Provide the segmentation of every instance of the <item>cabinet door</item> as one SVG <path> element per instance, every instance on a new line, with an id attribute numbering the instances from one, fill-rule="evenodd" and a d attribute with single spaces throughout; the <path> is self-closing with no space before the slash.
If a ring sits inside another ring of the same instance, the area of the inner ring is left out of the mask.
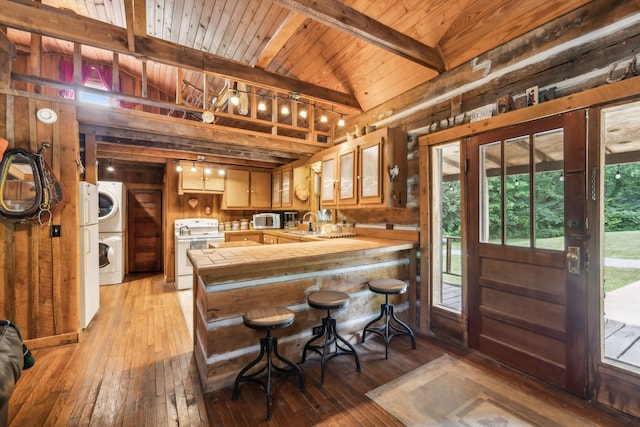
<path id="1" fill-rule="evenodd" d="M 293 206 L 292 193 L 293 171 L 292 168 L 288 167 L 281 170 L 281 207 L 289 207 Z"/>
<path id="2" fill-rule="evenodd" d="M 233 208 L 250 207 L 250 190 L 249 185 L 250 175 L 249 171 L 229 169 L 231 170 L 227 170 L 225 195 L 226 207 Z"/>
<path id="3" fill-rule="evenodd" d="M 282 175 L 282 171 L 277 171 L 272 174 L 271 180 L 272 192 L 272 198 L 271 202 L 272 208 L 278 208 L 282 206 L 282 191 L 281 187 Z"/>
<path id="4" fill-rule="evenodd" d="M 339 175 L 338 200 L 338 206 L 353 205 L 357 203 L 357 195 L 356 191 L 357 183 L 356 166 L 357 168 L 356 157 L 356 149 L 352 148 L 343 152 L 340 152 L 338 156 L 339 160 L 338 177 Z"/>
<path id="5" fill-rule="evenodd" d="M 187 192 L 190 191 L 202 191 L 204 187 L 203 182 L 203 167 L 194 165 L 191 163 L 186 163 L 181 166 L 183 166 L 183 170 L 180 177 L 181 181 L 180 185 L 182 190 Z"/>
<path id="6" fill-rule="evenodd" d="M 250 193 L 250 204 L 252 208 L 262 208 L 271 209 L 271 172 L 250 172 L 250 179 L 251 188 Z"/>
<path id="7" fill-rule="evenodd" d="M 335 190 L 337 167 L 336 154 L 331 154 L 322 158 L 321 185 L 321 208 L 336 207 L 336 197 Z"/>
<path id="8" fill-rule="evenodd" d="M 382 148 L 382 138 L 370 142 L 364 143 L 359 146 L 359 159 L 360 169 L 359 192 L 359 203 L 363 204 L 372 203 L 382 203 L 383 199 Z"/>
<path id="9" fill-rule="evenodd" d="M 225 186 L 225 180 L 224 175 L 220 175 L 218 170 L 216 170 L 210 167 L 203 168 L 203 172 L 204 190 L 214 192 L 224 192 Z"/>

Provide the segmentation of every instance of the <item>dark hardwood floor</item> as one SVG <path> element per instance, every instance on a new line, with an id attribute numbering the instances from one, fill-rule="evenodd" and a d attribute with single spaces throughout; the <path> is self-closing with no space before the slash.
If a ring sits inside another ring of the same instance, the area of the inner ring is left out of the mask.
<path id="1" fill-rule="evenodd" d="M 137 277 L 124 283 L 101 288 L 101 310 L 87 330 L 81 343 L 33 351 L 37 362 L 32 369 L 23 372 L 10 402 L 9 417 L 11 427 L 80 425 L 103 426 L 244 426 L 263 425 L 286 426 L 382 426 L 401 425 L 399 421 L 368 399 L 365 393 L 446 353 L 455 355 L 506 380 L 557 405 L 576 412 L 600 425 L 630 425 L 639 421 L 617 415 L 483 360 L 479 357 L 429 337 L 417 337 L 417 350 L 411 350 L 409 339 L 399 338 L 392 343 L 389 360 L 384 360 L 384 346 L 375 338 L 357 345 L 363 372 L 356 372 L 353 357 L 335 358 L 328 363 L 324 385 L 320 385 L 320 366 L 316 357 L 302 365 L 306 381 L 306 391 L 301 393 L 295 380 L 284 380 L 274 390 L 272 420 L 267 422 L 264 392 L 256 385 L 243 383 L 238 400 L 232 401 L 230 388 L 206 395 L 202 394 L 191 350 L 192 342 L 173 286 L 164 284 L 161 275 Z"/>

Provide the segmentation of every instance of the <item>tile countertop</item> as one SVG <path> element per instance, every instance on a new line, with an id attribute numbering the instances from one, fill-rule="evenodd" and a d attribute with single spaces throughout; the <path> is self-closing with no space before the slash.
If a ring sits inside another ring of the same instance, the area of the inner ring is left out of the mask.
<path id="1" fill-rule="evenodd" d="M 245 246 L 213 249 L 189 250 L 187 254 L 194 267 L 195 272 L 200 275 L 210 272 L 230 268 L 236 269 L 240 265 L 250 265 L 255 269 L 257 265 L 280 264 L 297 264 L 315 257 L 323 257 L 334 256 L 343 257 L 349 254 L 355 256 L 359 252 L 373 253 L 377 252 L 381 253 L 412 249 L 417 247 L 416 243 L 408 241 L 357 237 L 355 238 L 329 239 L 320 241 L 292 243 L 276 245 Z"/>

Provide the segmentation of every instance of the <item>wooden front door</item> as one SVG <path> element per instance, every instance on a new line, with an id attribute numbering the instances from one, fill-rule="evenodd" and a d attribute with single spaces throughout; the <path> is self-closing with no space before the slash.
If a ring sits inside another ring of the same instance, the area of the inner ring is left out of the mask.
<path id="1" fill-rule="evenodd" d="M 468 338 L 469 346 L 510 366 L 581 396 L 585 394 L 587 378 L 586 331 L 587 319 L 585 257 L 586 230 L 585 170 L 586 166 L 585 113 L 581 111 L 520 125 L 474 137 L 469 140 L 468 204 L 469 234 Z"/>
<path id="2" fill-rule="evenodd" d="M 158 190 L 128 190 L 128 260 L 129 272 L 134 273 L 162 271 L 162 192 Z"/>

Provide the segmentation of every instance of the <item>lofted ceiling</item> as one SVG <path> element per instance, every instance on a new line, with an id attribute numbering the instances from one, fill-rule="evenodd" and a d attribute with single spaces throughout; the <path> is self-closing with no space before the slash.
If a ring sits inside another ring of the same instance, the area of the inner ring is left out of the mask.
<path id="1" fill-rule="evenodd" d="M 141 39 L 160 39 L 174 45 L 208 53 L 223 61 L 206 70 L 206 85 L 213 95 L 221 93 L 231 78 L 264 87 L 282 86 L 282 91 L 291 92 L 298 82 L 301 95 L 320 100 L 324 97 L 328 107 L 349 117 L 374 108 L 438 76 L 439 72 L 457 67 L 490 50 L 589 2 L 585 0 L 344 0 L 234 0 L 42 0 L 43 5 L 59 9 L 63 13 L 89 18 L 123 29 L 127 32 L 130 57 L 121 51 L 120 67 L 139 72 Z M 146 51 L 144 56 L 150 59 L 146 69 L 148 83 L 169 93 L 176 93 L 176 65 L 166 62 L 167 57 L 149 58 Z M 18 46 L 30 46 L 30 34 L 24 30 L 38 31 L 39 22 L 20 22 L 8 31 L 10 39 Z M 42 51 L 73 54 L 74 46 L 58 33 L 57 37 L 42 37 Z M 82 55 L 99 61 L 110 62 L 112 53 L 103 49 L 90 49 L 83 46 Z M 190 67 L 183 70 L 182 79 L 199 86 L 203 78 L 202 71 Z M 12 19 L 6 9 L 0 13 L 4 23 Z M 10 1 L 0 0 L 1 6 L 12 5 Z M 45 36 L 57 30 L 39 32 Z M 82 43 L 90 46 L 90 36 Z M 21 4 L 37 4 L 30 1 L 20 1 Z"/>

